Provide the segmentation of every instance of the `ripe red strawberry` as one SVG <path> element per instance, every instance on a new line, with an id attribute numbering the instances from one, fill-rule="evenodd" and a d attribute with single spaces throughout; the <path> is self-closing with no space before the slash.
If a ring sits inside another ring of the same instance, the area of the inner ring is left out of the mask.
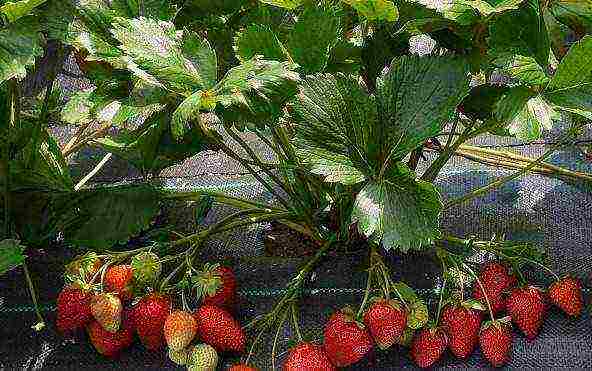
<path id="1" fill-rule="evenodd" d="M 495 367 L 499 367 L 508 362 L 510 354 L 512 342 L 512 328 L 510 323 L 505 321 L 496 320 L 485 323 L 481 330 L 479 339 L 481 351 L 487 360 Z"/>
<path id="2" fill-rule="evenodd" d="M 468 357 L 473 351 L 477 343 L 479 331 L 481 325 L 483 314 L 481 311 L 467 308 L 461 305 L 457 306 L 448 305 L 442 312 L 442 325 L 448 335 L 450 348 L 453 354 L 460 359 Z"/>
<path id="3" fill-rule="evenodd" d="M 163 327 L 171 308 L 171 303 L 169 298 L 158 293 L 151 293 L 141 299 L 133 308 L 133 318 L 136 330 L 143 345 L 150 350 L 158 350 L 164 345 L 164 339 Z"/>
<path id="4" fill-rule="evenodd" d="M 283 371 L 301 371 L 305 370 L 326 371 L 336 371 L 337 369 L 331 364 L 323 347 L 312 343 L 302 342 L 290 350 L 289 354 L 284 362 L 283 367 Z"/>
<path id="5" fill-rule="evenodd" d="M 548 291 L 548 295 L 551 302 L 564 311 L 567 315 L 574 316 L 578 316 L 581 314 L 583 306 L 583 296 L 580 282 L 578 279 L 571 277 L 564 277 L 551 285 Z"/>
<path id="6" fill-rule="evenodd" d="M 414 337 L 411 348 L 411 357 L 418 366 L 424 368 L 430 367 L 440 359 L 448 344 L 448 338 L 444 331 L 437 328 L 424 328 Z"/>
<path id="7" fill-rule="evenodd" d="M 197 332 L 200 339 L 204 342 L 210 345 L 220 352 L 228 351 L 237 352 L 243 352 L 245 345 L 245 335 L 239 323 L 225 310 L 215 306 L 209 305 L 203 305 L 194 314 L 197 324 Z"/>
<path id="8" fill-rule="evenodd" d="M 132 298 L 132 287 L 133 271 L 131 265 L 119 265 L 111 267 L 106 271 L 104 279 L 104 286 L 106 291 L 118 294 L 121 300 L 125 302 Z"/>
<path id="9" fill-rule="evenodd" d="M 506 305 L 506 301 L 504 296 L 505 292 L 510 290 L 516 285 L 517 281 L 516 277 L 514 275 L 510 275 L 507 267 L 501 263 L 495 262 L 490 262 L 484 266 L 479 276 L 479 280 L 484 287 L 494 315 L 499 312 L 505 309 Z M 473 293 L 474 298 L 480 300 L 485 307 L 487 305 L 483 291 L 478 282 L 475 282 Z"/>
<path id="10" fill-rule="evenodd" d="M 191 313 L 179 310 L 175 310 L 167 316 L 164 326 L 164 334 L 166 342 L 170 349 L 177 351 L 187 347 L 194 338 L 197 331 L 197 324 Z"/>
<path id="11" fill-rule="evenodd" d="M 254 367 L 248 366 L 244 364 L 236 364 L 238 365 L 234 365 L 229 368 L 228 371 L 258 371 L 260 370 Z"/>
<path id="12" fill-rule="evenodd" d="M 530 340 L 534 339 L 538 334 L 544 320 L 546 310 L 544 297 L 541 291 L 537 288 L 530 286 L 515 288 L 508 299 L 507 308 L 512 320 L 525 335 Z"/>
<path id="13" fill-rule="evenodd" d="M 237 282 L 233 272 L 230 268 L 214 264 L 216 265 L 205 264 L 203 271 L 199 272 L 196 277 L 197 289 L 197 298 L 203 298 L 203 305 L 212 305 L 220 307 L 227 310 L 231 310 L 235 302 Z"/>
<path id="14" fill-rule="evenodd" d="M 131 316 L 127 313 L 124 313 L 124 317 L 121 329 L 116 332 L 110 332 L 104 329 L 102 325 L 98 321 L 94 321 L 87 325 L 87 332 L 92 343 L 98 352 L 107 357 L 114 357 L 118 355 L 120 351 L 130 346 L 133 341 L 133 330 L 130 326 L 130 323 L 128 319 Z"/>
<path id="15" fill-rule="evenodd" d="M 76 285 L 71 285 L 64 288 L 60 293 L 57 300 L 57 328 L 63 333 L 67 333 L 84 327 L 89 322 L 92 320 L 92 315 L 90 306 L 91 294 L 90 292 L 82 289 Z"/>
<path id="16" fill-rule="evenodd" d="M 338 367 L 345 367 L 355 363 L 362 359 L 372 348 L 372 340 L 370 334 L 364 325 L 355 320 L 355 313 L 348 307 L 334 313 L 325 326 L 324 333 L 324 345 L 326 353 L 332 364 Z"/>
<path id="17" fill-rule="evenodd" d="M 120 299 L 115 295 L 111 293 L 103 293 L 94 295 L 91 299 L 91 311 L 95 319 L 102 325 L 104 329 L 110 332 L 117 332 L 119 329 L 121 321 L 122 305 Z"/>
<path id="18" fill-rule="evenodd" d="M 407 320 L 407 314 L 405 310 L 397 301 L 391 300 L 379 299 L 372 304 L 364 316 L 364 322 L 373 338 L 380 349 L 387 349 L 398 342 L 406 326 Z"/>

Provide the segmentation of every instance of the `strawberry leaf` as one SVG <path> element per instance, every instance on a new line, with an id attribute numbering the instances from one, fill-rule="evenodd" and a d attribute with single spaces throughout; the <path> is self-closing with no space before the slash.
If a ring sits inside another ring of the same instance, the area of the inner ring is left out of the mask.
<path id="1" fill-rule="evenodd" d="M 0 242 L 0 275 L 1 275 L 17 267 L 22 264 L 25 260 L 25 256 L 23 255 L 25 247 L 21 245 L 19 240 L 5 239 Z"/>

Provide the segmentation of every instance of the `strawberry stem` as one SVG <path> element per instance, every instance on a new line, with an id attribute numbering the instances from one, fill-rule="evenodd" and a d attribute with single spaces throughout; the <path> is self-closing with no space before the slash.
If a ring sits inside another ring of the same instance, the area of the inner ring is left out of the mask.
<path id="1" fill-rule="evenodd" d="M 295 302 L 293 302 L 291 308 L 293 326 L 296 333 L 297 338 L 299 342 L 303 342 L 303 338 L 301 333 L 299 324 L 298 319 L 298 315 L 297 306 Z"/>
<path id="2" fill-rule="evenodd" d="M 374 271 L 373 266 L 373 256 L 371 252 L 370 257 L 370 265 L 368 270 L 367 283 L 363 299 L 361 303 L 357 313 L 356 316 L 358 319 L 362 314 L 364 309 L 369 298 L 370 293 L 372 284 L 373 272 Z"/>
<path id="3" fill-rule="evenodd" d="M 487 293 L 484 286 L 479 278 L 474 272 L 467 264 L 463 263 L 463 267 L 475 278 L 483 293 L 488 309 L 491 319 L 493 322 L 495 320 L 490 301 Z"/>
<path id="4" fill-rule="evenodd" d="M 23 262 L 22 264 L 26 280 L 28 287 L 34 306 L 38 323 L 32 327 L 39 331 L 45 326 L 45 322 L 38 305 L 37 296 L 34 285 L 31 278 L 26 262 Z"/>
<path id="5" fill-rule="evenodd" d="M 437 326 L 439 324 L 441 312 L 443 304 L 443 297 L 446 286 L 446 280 L 443 275 L 443 282 L 440 291 L 439 301 L 437 311 L 436 320 L 435 322 Z M 445 265 L 442 261 L 443 269 L 445 269 Z"/>
<path id="6" fill-rule="evenodd" d="M 276 369 L 275 365 L 275 361 L 277 348 L 278 341 L 280 333 L 283 329 L 289 313 L 289 311 L 285 311 L 280 320 L 277 328 L 272 347 L 271 360 L 272 366 L 272 370 Z"/>

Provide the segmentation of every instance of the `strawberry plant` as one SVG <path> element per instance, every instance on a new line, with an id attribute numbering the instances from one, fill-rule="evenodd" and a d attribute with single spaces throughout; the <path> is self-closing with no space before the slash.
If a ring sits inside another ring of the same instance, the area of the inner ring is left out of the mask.
<path id="1" fill-rule="evenodd" d="M 264 334 L 273 333 L 271 364 L 274 369 L 279 333 L 290 325 L 298 344 L 290 350 L 284 369 L 299 369 L 309 360 L 324 370 L 360 362 L 374 348 L 411 345 L 411 358 L 422 368 L 436 363 L 448 346 L 459 359 L 469 356 L 479 343 L 485 356 L 496 367 L 508 361 L 511 344 L 510 319 L 530 338 L 536 337 L 546 315 L 542 289 L 531 285 L 524 276 L 525 265 L 546 270 L 545 255 L 536 246 L 500 239 L 480 241 L 470 236 L 451 236 L 441 229 L 440 220 L 452 207 L 475 199 L 531 172 L 583 188 L 591 186 L 592 175 L 545 162 L 557 150 L 576 141 L 592 118 L 592 8 L 584 1 L 550 0 L 453 0 L 445 6 L 431 7 L 414 0 L 264 0 L 258 1 L 0 0 L 0 173 L 2 180 L 2 220 L 4 239 L 0 243 L 0 274 L 22 265 L 35 306 L 37 298 L 26 262 L 27 249 L 59 244 L 87 251 L 66 266 L 66 286 L 58 296 L 58 328 L 67 334 L 85 328 L 98 352 L 112 357 L 131 344 L 134 331 L 147 349 L 158 350 L 168 344 L 171 361 L 195 369 L 216 369 L 219 351 L 245 355 L 236 369 L 248 369 Z M 201 260 L 201 247 L 221 234 L 263 222 L 275 223 L 309 244 L 309 255 L 271 310 L 250 320 L 235 317 L 236 280 L 232 268 Z M 368 250 L 367 286 L 359 306 L 336 309 L 325 328 L 323 346 L 300 334 L 298 304 L 308 278 L 328 252 L 343 252 L 355 244 Z M 238 197 L 205 186 L 183 191 L 165 186 L 159 176 L 166 169 L 206 150 L 221 152 L 241 166 L 273 199 L 267 202 Z M 435 315 L 431 315 L 427 304 L 406 283 L 394 281 L 384 256 L 411 252 L 433 253 L 443 266 Z M 513 172 L 457 198 L 443 196 L 436 181 L 454 156 Z M 559 130 L 559 121 L 565 124 L 557 141 L 537 159 L 474 145 L 475 137 L 506 136 L 529 142 L 540 138 L 544 131 Z M 199 226 L 187 234 L 167 234 L 157 238 L 155 221 L 164 202 L 193 201 Z M 582 313 L 582 283 L 574 278 L 562 278 L 548 289 L 551 301 L 571 316 Z M 125 161 L 141 175 L 137 181 L 106 184 L 92 180 L 114 157 Z M 65 74 L 63 62 L 69 55 L 91 87 L 66 96 L 57 76 Z M 106 153 L 91 171 L 79 177 L 71 173 L 68 162 L 90 147 Z M 409 52 L 418 35 L 428 35 L 437 45 L 427 56 Z M 222 204 L 236 210 L 213 223 L 202 223 L 211 208 Z M 59 144 L 50 131 L 57 125 L 69 125 L 75 133 L 66 144 Z M 499 260 L 478 271 L 472 256 L 487 252 Z M 263 156 L 245 136 L 254 137 L 270 156 Z M 36 330 L 45 326 L 40 310 Z M 465 292 L 473 283 L 473 299 Z M 51 54 L 55 62 L 42 63 Z"/>

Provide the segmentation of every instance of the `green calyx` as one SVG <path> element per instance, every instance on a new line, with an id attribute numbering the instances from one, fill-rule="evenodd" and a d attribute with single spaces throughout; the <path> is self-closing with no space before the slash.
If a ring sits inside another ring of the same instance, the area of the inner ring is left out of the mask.
<path id="1" fill-rule="evenodd" d="M 133 274 L 134 280 L 139 283 L 147 283 L 154 282 L 160 276 L 162 269 L 162 265 L 158 256 L 151 252 L 141 252 L 133 257 L 131 263 L 133 270 Z"/>
<path id="2" fill-rule="evenodd" d="M 197 297 L 198 299 L 203 298 L 207 296 L 214 296 L 221 287 L 223 283 L 220 274 L 217 270 L 219 268 L 219 264 L 212 264 L 206 263 L 201 271 L 198 272 L 191 280 L 194 288 L 195 288 Z"/>

